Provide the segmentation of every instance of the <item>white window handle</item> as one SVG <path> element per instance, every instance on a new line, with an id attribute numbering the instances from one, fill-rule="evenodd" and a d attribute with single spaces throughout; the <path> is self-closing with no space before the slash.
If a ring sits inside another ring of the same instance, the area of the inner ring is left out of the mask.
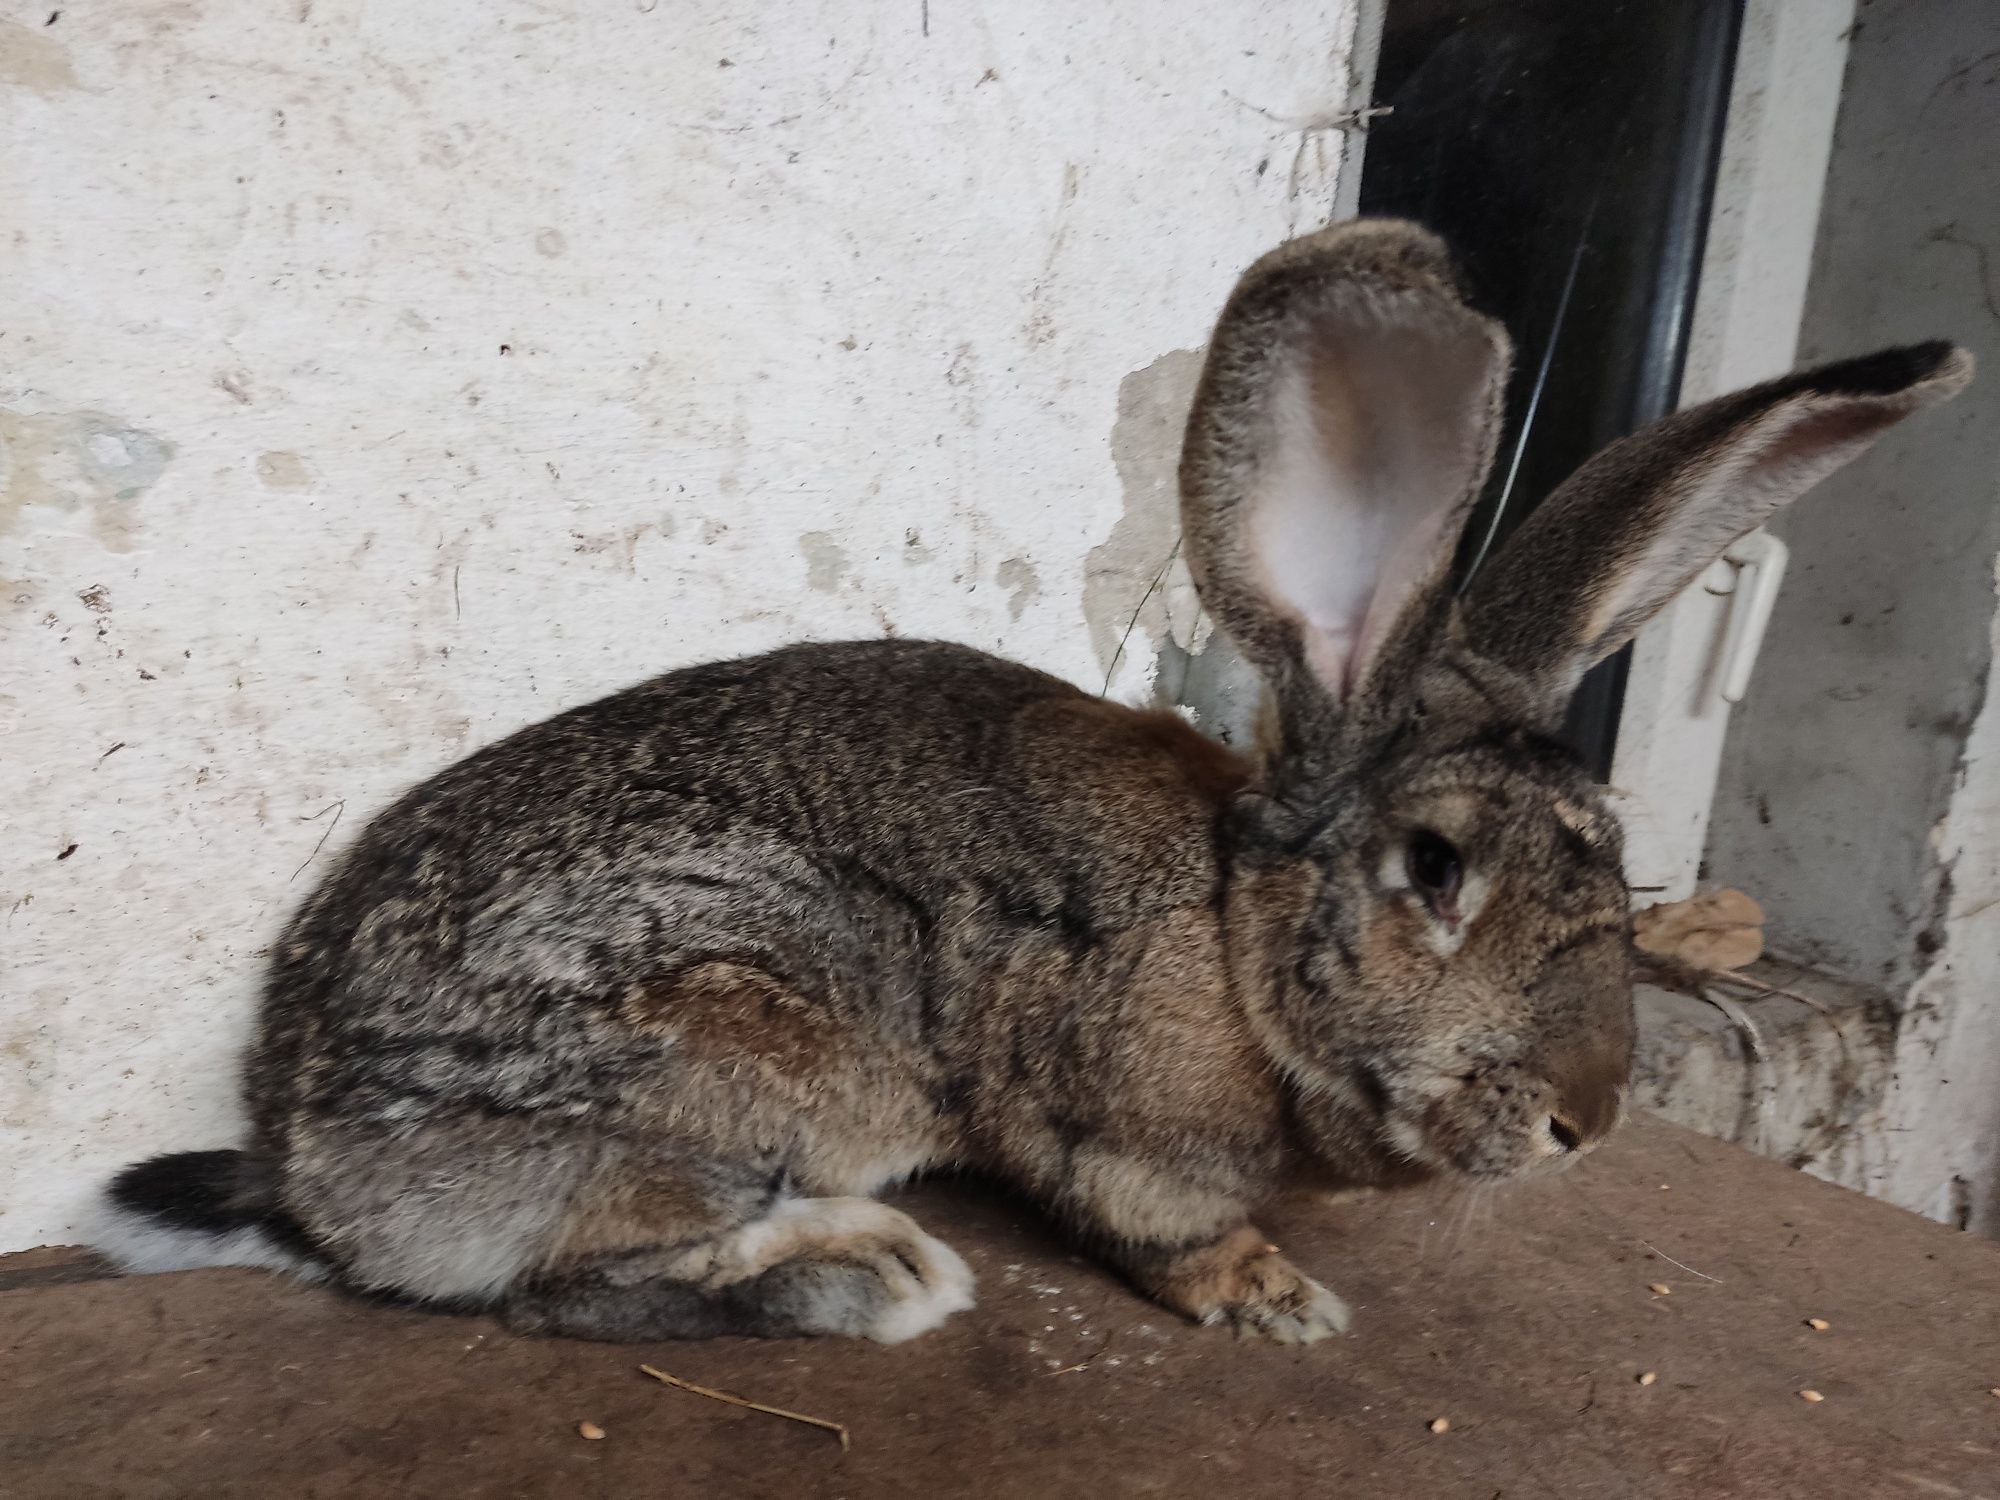
<path id="1" fill-rule="evenodd" d="M 1711 568 L 1703 583 L 1711 594 L 1732 595 L 1716 674 L 1720 695 L 1726 703 L 1737 704 L 1747 695 L 1749 680 L 1788 564 L 1789 549 L 1776 537 L 1760 529 L 1736 541 Z"/>

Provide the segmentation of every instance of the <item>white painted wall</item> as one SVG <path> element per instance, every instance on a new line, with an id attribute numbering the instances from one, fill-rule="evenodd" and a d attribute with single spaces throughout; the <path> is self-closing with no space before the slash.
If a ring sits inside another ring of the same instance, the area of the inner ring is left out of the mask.
<path id="1" fill-rule="evenodd" d="M 330 855 L 400 788 L 515 727 L 664 668 L 804 637 L 940 635 L 999 649 L 1093 685 L 1171 545 L 1169 463 L 1111 443 L 1170 429 L 1195 348 L 1236 270 L 1272 242 L 1327 217 L 1342 157 L 1340 135 L 1294 127 L 1346 104 L 1352 0 L 1087 6 L 1061 3 L 463 0 L 400 6 L 359 0 L 126 0 L 100 6 L 0 5 L 0 923 L 0 1250 L 65 1237 L 96 1178 L 136 1154 L 232 1138 L 233 1073 L 264 947 Z M 1152 616 L 1127 644 L 1116 687 L 1142 693 L 1153 672 Z"/>

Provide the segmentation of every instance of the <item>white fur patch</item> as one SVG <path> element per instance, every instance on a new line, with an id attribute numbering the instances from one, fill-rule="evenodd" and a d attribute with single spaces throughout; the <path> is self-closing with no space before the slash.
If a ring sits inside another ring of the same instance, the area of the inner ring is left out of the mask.
<path id="1" fill-rule="evenodd" d="M 766 1216 L 678 1261 L 669 1274 L 699 1279 L 711 1286 L 729 1285 L 791 1259 L 812 1256 L 817 1248 L 837 1249 L 845 1256 L 869 1252 L 870 1267 L 891 1294 L 887 1305 L 866 1320 L 838 1322 L 817 1331 L 863 1337 L 886 1343 L 897 1343 L 933 1329 L 950 1316 L 974 1305 L 974 1276 L 961 1257 L 944 1243 L 924 1233 L 909 1216 L 873 1200 L 858 1197 L 792 1198 L 776 1204 Z"/>
<path id="2" fill-rule="evenodd" d="M 210 1267 L 257 1267 L 289 1272 L 311 1281 L 325 1279 L 326 1269 L 318 1263 L 283 1248 L 258 1227 L 244 1227 L 215 1234 L 163 1225 L 144 1215 L 127 1210 L 106 1198 L 100 1204 L 88 1244 L 118 1269 L 129 1274 L 155 1274 Z"/>
<path id="3" fill-rule="evenodd" d="M 710 1285 L 721 1286 L 753 1276 L 817 1243 L 897 1230 L 896 1219 L 916 1230 L 912 1220 L 870 1199 L 858 1197 L 789 1198 L 775 1204 L 767 1214 L 699 1252 L 707 1258 L 701 1274 Z"/>
<path id="4" fill-rule="evenodd" d="M 969 1268 L 957 1253 L 940 1241 L 920 1232 L 909 1247 L 918 1251 L 925 1275 L 913 1294 L 901 1297 L 863 1330 L 864 1336 L 883 1343 L 898 1343 L 935 1328 L 949 1316 L 974 1306 L 974 1278 Z"/>

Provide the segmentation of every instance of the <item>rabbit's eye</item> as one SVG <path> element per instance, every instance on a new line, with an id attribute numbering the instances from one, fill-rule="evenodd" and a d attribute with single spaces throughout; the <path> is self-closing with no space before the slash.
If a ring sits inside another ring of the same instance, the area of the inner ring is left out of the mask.
<path id="1" fill-rule="evenodd" d="M 1463 881 L 1463 867 L 1459 853 L 1449 841 L 1429 830 L 1419 830 L 1410 837 L 1406 852 L 1406 871 L 1413 886 L 1424 895 L 1434 911 L 1441 916 L 1449 916 Z"/>

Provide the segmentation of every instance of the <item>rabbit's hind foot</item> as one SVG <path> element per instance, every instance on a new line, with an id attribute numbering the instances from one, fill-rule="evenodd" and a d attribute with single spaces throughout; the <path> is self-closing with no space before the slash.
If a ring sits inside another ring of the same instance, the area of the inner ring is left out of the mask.
<path id="1" fill-rule="evenodd" d="M 973 1277 L 960 1256 L 897 1210 L 864 1198 L 786 1198 L 762 1216 L 706 1243 L 603 1254 L 536 1273 L 512 1289 L 504 1306 L 505 1320 L 516 1330 L 607 1340 L 749 1336 L 845 1335 L 894 1344 L 928 1331 L 973 1303 Z"/>

